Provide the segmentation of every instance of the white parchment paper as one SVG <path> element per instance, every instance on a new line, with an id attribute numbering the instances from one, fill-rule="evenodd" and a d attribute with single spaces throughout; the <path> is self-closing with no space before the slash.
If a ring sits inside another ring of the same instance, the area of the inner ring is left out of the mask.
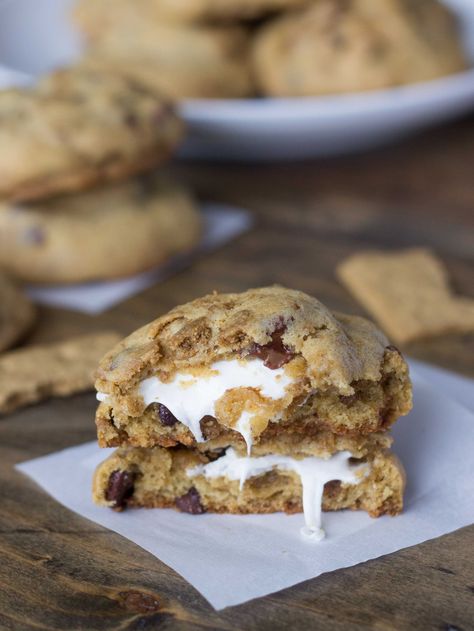
<path id="1" fill-rule="evenodd" d="M 169 510 L 130 510 L 120 513 L 94 506 L 91 501 L 91 479 L 94 468 L 111 450 L 99 449 L 95 443 L 89 443 L 18 465 L 18 469 L 28 475 L 58 501 L 75 512 L 121 534 L 156 556 L 183 576 L 217 609 L 236 604 L 277 591 L 326 572 L 353 565 L 439 536 L 474 522 L 474 469 L 472 451 L 474 436 L 474 413 L 445 394 L 442 377 L 437 376 L 433 387 L 415 366 L 412 371 L 415 403 L 413 412 L 394 426 L 395 450 L 405 465 L 408 481 L 404 513 L 397 517 L 371 518 L 364 513 L 347 511 L 323 514 L 327 538 L 317 544 L 301 539 L 299 531 L 303 521 L 302 515 L 287 516 L 283 514 L 242 516 L 209 514 L 194 516 Z M 450 391 L 456 377 L 450 374 Z"/>
<path id="2" fill-rule="evenodd" d="M 195 257 L 203 253 L 217 248 L 248 230 L 252 223 L 252 217 L 249 211 L 228 206 L 213 204 L 206 204 L 201 207 L 204 221 L 203 235 L 200 243 L 194 251 L 188 255 L 175 257 L 165 265 L 131 277 L 110 281 L 66 285 L 42 286 L 32 286 L 27 289 L 29 296 L 36 302 L 53 306 L 60 307 L 92 314 L 100 313 L 133 295 L 140 292 L 156 283 L 164 280 L 184 268 L 190 265 Z"/>

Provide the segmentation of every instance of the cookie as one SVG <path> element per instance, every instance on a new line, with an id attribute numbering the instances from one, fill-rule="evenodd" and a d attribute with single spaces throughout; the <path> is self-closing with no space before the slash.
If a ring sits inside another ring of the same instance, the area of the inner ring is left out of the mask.
<path id="1" fill-rule="evenodd" d="M 405 480 L 402 466 L 390 452 L 376 449 L 369 457 L 354 460 L 348 451 L 338 452 L 326 459 L 311 456 L 297 457 L 268 455 L 251 458 L 237 454 L 231 447 L 218 454 L 205 454 L 186 449 L 167 450 L 159 448 L 150 449 L 124 448 L 118 450 L 96 469 L 93 486 L 93 498 L 97 504 L 119 510 L 129 507 L 172 508 L 195 515 L 207 512 L 246 514 L 279 512 L 296 513 L 304 510 L 307 532 L 321 535 L 321 510 L 361 509 L 376 517 L 386 514 L 395 515 L 402 511 Z"/>
<path id="2" fill-rule="evenodd" d="M 135 13 L 146 16 L 151 21 L 157 23 L 165 21 L 180 22 L 198 22 L 202 23 L 253 20 L 278 11 L 286 11 L 307 4 L 309 0 L 140 0 L 132 4 Z M 130 13 L 127 0 L 80 0 L 74 12 L 75 18 L 78 24 L 100 32 L 121 17 Z"/>
<path id="3" fill-rule="evenodd" d="M 101 332 L 81 336 L 53 344 L 27 347 L 0 355 L 0 413 L 6 413 L 53 396 L 66 396 L 91 389 L 93 384 L 93 373 L 99 358 L 119 337 L 113 332 Z"/>
<path id="4" fill-rule="evenodd" d="M 24 335 L 31 327 L 35 319 L 35 309 L 23 291 L 4 273 L 0 271 L 0 352 L 10 347 Z"/>
<path id="5" fill-rule="evenodd" d="M 441 262 L 428 250 L 420 248 L 392 252 L 374 251 L 359 252 L 341 263 L 337 269 L 338 276 L 353 295 L 379 323 L 391 338 L 399 343 L 407 343 L 421 338 L 449 333 L 460 333 L 474 331 L 474 300 L 455 296 L 449 288 L 447 273 Z"/>
<path id="6" fill-rule="evenodd" d="M 303 10 L 280 17 L 264 25 L 256 37 L 253 53 L 253 63 L 256 80 L 262 93 L 272 96 L 305 96 L 382 89 L 387 87 L 426 81 L 464 70 L 468 66 L 452 14 L 436 0 L 380 0 L 376 2 L 365 0 L 319 0 Z"/>
<path id="7" fill-rule="evenodd" d="M 86 59 L 96 60 L 124 70 L 153 90 L 158 90 L 176 99 L 191 98 L 235 98 L 248 96 L 254 91 L 250 71 L 249 51 L 250 47 L 247 31 L 240 26 L 201 26 L 169 23 L 152 19 L 144 13 L 138 12 L 134 4 L 129 3 L 121 11 L 111 10 L 103 27 L 98 29 L 100 22 L 84 23 L 83 28 L 87 37 L 88 46 Z"/>
<path id="8" fill-rule="evenodd" d="M 106 279 L 130 275 L 153 267 L 168 260 L 171 256 L 188 251 L 197 244 L 200 236 L 201 221 L 199 211 L 189 194 L 179 186 L 154 175 L 143 175 L 127 182 L 94 189 L 72 196 L 59 196 L 48 200 L 21 204 L 0 203 L 0 265 L 21 280 L 36 283 L 67 283 Z"/>
<path id="9" fill-rule="evenodd" d="M 113 70 L 96 63 L 88 63 L 58 71 L 46 77 L 31 89 L 0 91 L 0 196 L 12 200 L 28 200 L 47 197 L 64 192 L 78 191 L 109 180 L 117 180 L 156 166 L 172 153 L 182 137 L 182 125 L 169 102 L 155 89 L 117 67 Z"/>
<path id="10" fill-rule="evenodd" d="M 99 444 L 105 446 L 169 447 L 178 444 L 193 447 L 219 437 L 234 446 L 246 444 L 249 451 L 259 442 L 292 433 L 304 436 L 324 429 L 336 434 L 362 434 L 383 430 L 411 409 L 411 387 L 407 366 L 400 353 L 373 324 L 362 318 L 332 313 L 317 300 L 301 292 L 280 287 L 267 287 L 236 294 L 212 294 L 176 308 L 127 337 L 107 354 L 100 363 L 96 385 L 100 402 L 96 416 Z"/>

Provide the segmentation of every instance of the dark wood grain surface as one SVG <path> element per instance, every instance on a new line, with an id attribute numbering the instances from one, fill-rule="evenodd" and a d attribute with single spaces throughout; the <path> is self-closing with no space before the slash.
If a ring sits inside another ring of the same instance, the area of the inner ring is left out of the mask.
<path id="1" fill-rule="evenodd" d="M 184 580 L 148 553 L 123 538 L 65 510 L 14 469 L 14 463 L 93 439 L 95 399 L 93 393 L 45 402 L 0 419 L 0 629 L 89 629 L 273 629 L 373 629 L 379 631 L 403 629 L 474 630 L 474 526 L 355 567 L 327 574 L 284 591 L 218 613 Z M 341 258 L 363 247 L 432 246 L 447 265 L 455 290 L 474 297 L 473 270 L 474 244 L 474 119 L 469 119 L 393 147 L 364 155 L 324 161 L 275 165 L 180 164 L 172 168 L 204 198 L 230 203 L 254 210 L 256 224 L 252 231 L 220 250 L 202 257 L 189 269 L 96 317 L 55 309 L 41 308 L 39 324 L 26 343 L 61 339 L 80 332 L 110 327 L 125 334 L 176 305 L 212 290 L 237 290 L 276 282 L 308 291 L 335 309 L 359 313 L 364 311 L 335 280 L 334 267 Z M 410 355 L 474 376 L 474 335 L 452 335 L 416 343 L 404 349 Z"/>

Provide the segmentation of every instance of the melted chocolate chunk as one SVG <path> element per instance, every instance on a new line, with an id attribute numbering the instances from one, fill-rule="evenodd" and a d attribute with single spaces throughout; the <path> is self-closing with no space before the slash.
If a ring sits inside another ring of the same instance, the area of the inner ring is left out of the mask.
<path id="1" fill-rule="evenodd" d="M 218 422 L 216 418 L 210 415 L 205 415 L 200 421 L 200 426 L 203 437 L 207 440 L 213 439 L 218 437 L 221 432 L 221 427 Z"/>
<path id="2" fill-rule="evenodd" d="M 133 494 L 134 488 L 135 474 L 132 472 L 120 470 L 116 470 L 111 473 L 105 495 L 106 500 L 114 503 L 112 508 L 119 511 L 124 509 L 126 507 L 127 501 Z"/>
<path id="3" fill-rule="evenodd" d="M 163 426 L 170 427 L 174 426 L 175 424 L 179 422 L 177 418 L 171 413 L 169 409 L 160 403 L 155 403 L 157 404 L 152 404 L 154 408 L 155 412 Z"/>
<path id="4" fill-rule="evenodd" d="M 327 497 L 331 498 L 337 495 L 341 487 L 341 481 L 337 480 L 334 480 L 327 482 L 324 487 L 324 493 Z"/>
<path id="5" fill-rule="evenodd" d="M 191 487 L 191 489 L 187 493 L 180 497 L 176 499 L 175 503 L 177 508 L 182 512 L 193 514 L 201 514 L 205 512 L 205 510 L 200 501 L 200 496 L 198 492 L 195 487 Z"/>
<path id="6" fill-rule="evenodd" d="M 349 407 L 350 407 L 354 404 L 357 399 L 357 394 L 352 394 L 354 395 L 343 395 L 339 396 L 339 401 L 345 405 Z"/>
<path id="7" fill-rule="evenodd" d="M 275 329 L 271 335 L 271 342 L 264 345 L 254 344 L 251 347 L 248 356 L 255 357 L 262 359 L 266 367 L 272 369 L 276 369 L 280 368 L 294 358 L 295 354 L 283 343 L 282 336 L 286 330 L 286 325 L 282 324 Z"/>

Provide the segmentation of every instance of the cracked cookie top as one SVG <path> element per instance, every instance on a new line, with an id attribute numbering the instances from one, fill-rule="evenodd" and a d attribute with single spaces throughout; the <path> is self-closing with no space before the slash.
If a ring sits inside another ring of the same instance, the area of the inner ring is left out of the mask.
<path id="1" fill-rule="evenodd" d="M 42 198 L 56 193 L 81 190 L 106 180 L 120 179 L 130 174 L 155 166 L 169 154 L 181 138 L 182 126 L 169 103 L 158 92 L 122 71 L 118 66 L 112 69 L 97 63 L 88 63 L 60 70 L 46 77 L 29 89 L 0 91 L 0 195 L 5 198 L 19 200 Z"/>
<path id="2" fill-rule="evenodd" d="M 381 365 L 388 340 L 371 322 L 359 317 L 331 313 L 322 303 L 302 292 L 275 286 L 249 290 L 240 294 L 212 294 L 178 307 L 131 334 L 110 351 L 101 361 L 97 375 L 96 388 L 107 395 L 123 396 L 132 391 L 140 381 L 157 374 L 162 382 L 169 381 L 178 372 L 203 370 L 222 360 L 260 358 L 267 368 L 276 370 L 282 367 L 305 378 L 312 389 L 336 388 L 341 394 L 350 395 L 354 392 L 351 383 L 361 380 L 377 381 L 381 376 Z"/>

